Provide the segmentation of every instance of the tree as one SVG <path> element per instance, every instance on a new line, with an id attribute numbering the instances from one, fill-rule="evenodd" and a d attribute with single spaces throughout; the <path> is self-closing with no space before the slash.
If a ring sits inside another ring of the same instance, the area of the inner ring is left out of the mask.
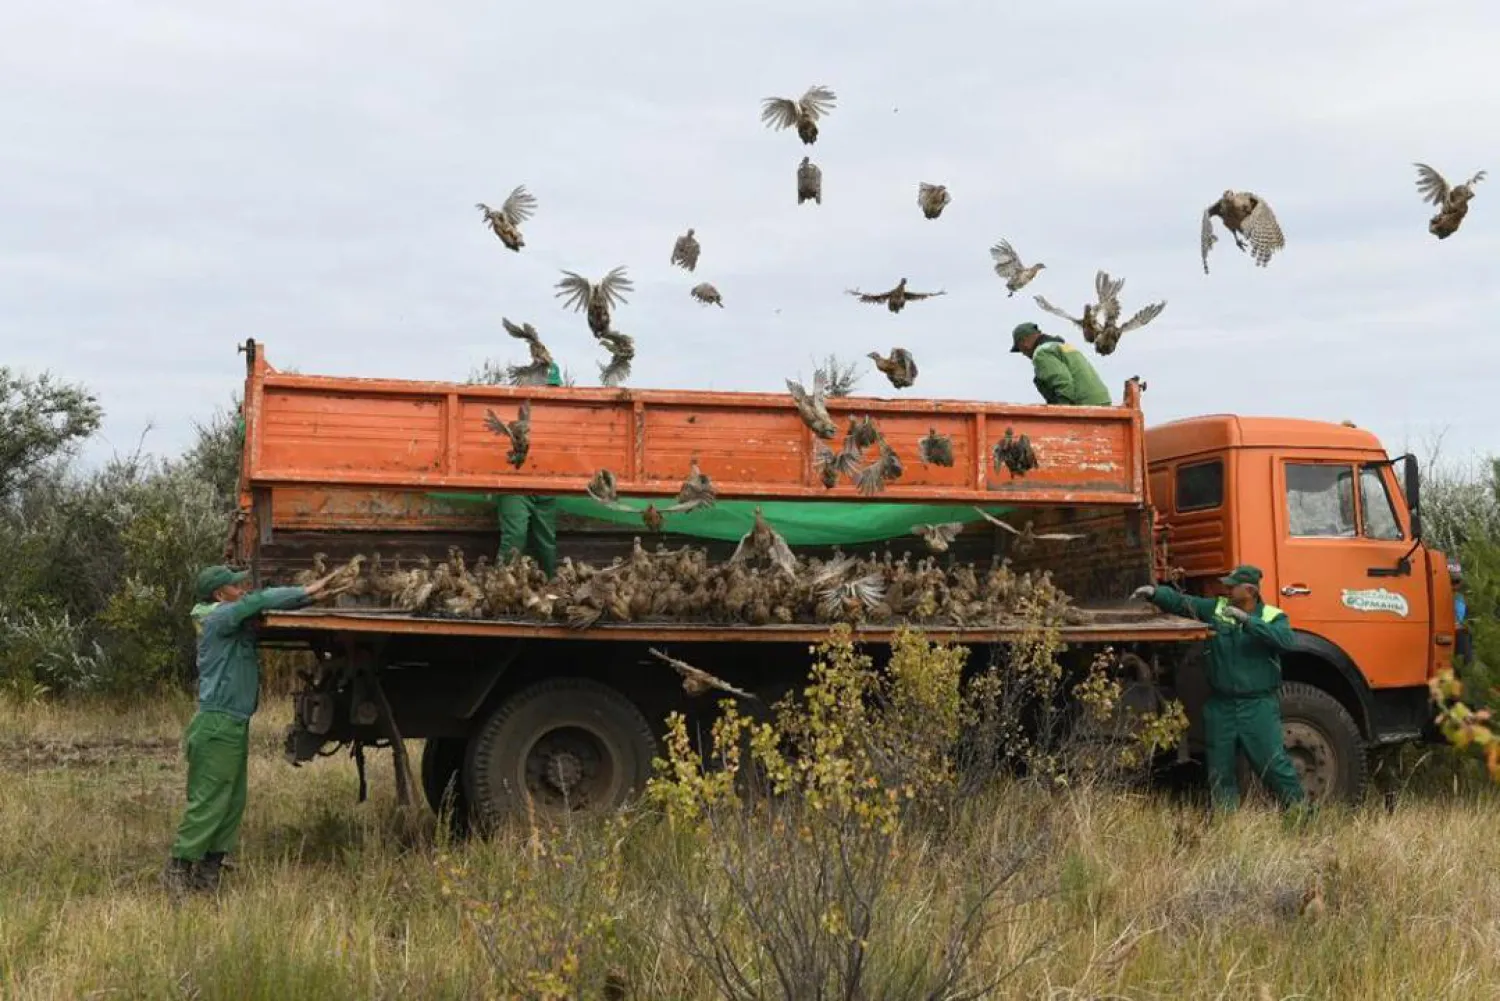
<path id="1" fill-rule="evenodd" d="M 94 397 L 81 387 L 55 381 L 47 372 L 32 378 L 0 365 L 0 500 L 7 497 L 49 461 L 69 454 L 76 445 L 94 433 L 101 424 L 102 411 Z"/>

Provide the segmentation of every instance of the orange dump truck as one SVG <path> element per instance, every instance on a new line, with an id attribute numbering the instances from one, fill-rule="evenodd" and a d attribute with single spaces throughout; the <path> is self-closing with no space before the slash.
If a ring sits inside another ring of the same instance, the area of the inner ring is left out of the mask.
<path id="1" fill-rule="evenodd" d="M 248 341 L 240 515 L 232 546 L 261 583 L 284 581 L 320 553 L 331 563 L 359 552 L 393 564 L 462 550 L 471 561 L 499 549 L 494 497 L 509 492 L 560 497 L 559 555 L 603 564 L 628 553 L 643 528 L 586 498 L 584 486 L 601 467 L 615 472 L 622 497 L 671 499 L 694 459 L 715 483 L 722 508 L 823 512 L 822 527 L 787 536 L 799 552 L 922 551 L 909 526 L 947 513 L 972 522 L 952 544 L 952 557 L 983 564 L 1006 557 L 1017 571 L 1048 569 L 1081 611 L 1063 632 L 1073 657 L 1104 644 L 1136 653 L 1155 668 L 1155 695 L 1182 697 L 1195 724 L 1188 747 L 1198 747 L 1204 626 L 1125 599 L 1137 585 L 1166 578 L 1204 594 L 1235 564 L 1252 561 L 1265 569 L 1267 598 L 1289 613 L 1300 645 L 1284 662 L 1283 704 L 1289 748 L 1312 793 L 1352 799 L 1365 789 L 1369 748 L 1423 736 L 1429 716 L 1425 681 L 1450 658 L 1455 626 L 1445 558 L 1419 542 L 1416 463 L 1406 456 L 1401 481 L 1374 436 L 1354 428 L 1306 421 L 1212 416 L 1146 429 L 1134 380 L 1119 407 L 1067 407 L 856 397 L 828 401 L 835 422 L 868 413 L 906 463 L 904 474 L 873 499 L 845 484 L 825 489 L 814 470 L 814 440 L 787 395 L 474 385 L 282 374 Z M 817 624 L 600 623 L 582 631 L 542 621 L 420 617 L 392 610 L 336 607 L 268 614 L 262 642 L 311 648 L 319 656 L 299 693 L 286 747 L 293 762 L 310 759 L 332 746 L 381 744 L 393 736 L 425 738 L 420 778 L 431 803 L 449 789 L 461 808 L 503 814 L 528 794 L 543 807 L 611 807 L 645 782 L 665 714 L 697 711 L 676 677 L 646 654 L 654 646 L 764 695 L 782 693 L 806 676 L 809 646 L 827 631 Z M 1011 520 L 1081 535 L 1080 541 L 1024 548 L 973 511 L 1015 511 Z M 519 469 L 507 461 L 508 443 L 485 427 L 487 411 L 511 420 L 524 400 L 531 406 L 531 447 Z M 1019 476 L 991 462 L 991 451 L 1009 433 L 1029 436 L 1039 465 Z M 670 519 L 660 540 L 727 554 L 734 534 L 693 535 L 694 514 Z M 980 663 L 1009 637 L 1006 627 L 926 629 L 972 646 Z M 933 429 L 952 438 L 952 467 L 916 463 L 916 442 Z M 891 626 L 864 626 L 857 635 L 875 647 L 889 640 Z"/>

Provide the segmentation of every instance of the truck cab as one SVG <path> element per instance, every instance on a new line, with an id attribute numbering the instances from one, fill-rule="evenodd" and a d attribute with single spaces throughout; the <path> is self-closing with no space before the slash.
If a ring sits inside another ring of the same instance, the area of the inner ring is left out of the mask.
<path id="1" fill-rule="evenodd" d="M 1190 594 L 1215 595 L 1219 577 L 1241 563 L 1262 568 L 1264 600 L 1287 612 L 1297 637 L 1297 650 L 1283 658 L 1283 710 L 1288 749 L 1311 792 L 1355 797 L 1364 789 L 1367 749 L 1423 736 L 1430 718 L 1427 679 L 1451 662 L 1456 626 L 1446 558 L 1421 542 L 1419 474 L 1412 456 L 1390 459 L 1374 434 L 1354 426 L 1296 419 L 1211 415 L 1169 422 L 1146 432 L 1150 496 L 1166 539 L 1167 561 L 1174 583 Z M 1188 709 L 1207 695 L 1200 676 L 1188 669 L 1178 682 Z"/>

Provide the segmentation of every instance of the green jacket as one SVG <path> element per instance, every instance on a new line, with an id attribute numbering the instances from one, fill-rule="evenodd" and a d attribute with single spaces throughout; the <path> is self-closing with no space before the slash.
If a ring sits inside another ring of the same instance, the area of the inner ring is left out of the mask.
<path id="1" fill-rule="evenodd" d="M 259 665 L 253 619 L 264 611 L 299 607 L 308 601 L 305 587 L 274 587 L 253 592 L 234 602 L 196 605 L 191 613 L 198 632 L 199 710 L 217 711 L 247 721 L 258 707 Z"/>
<path id="2" fill-rule="evenodd" d="M 1034 383 L 1047 404 L 1110 406 L 1112 402 L 1109 392 L 1084 354 L 1056 337 L 1044 336 L 1043 341 L 1033 352 Z"/>
<path id="3" fill-rule="evenodd" d="M 1280 687 L 1281 680 L 1280 652 L 1292 649 L 1294 637 L 1288 616 L 1279 608 L 1260 602 L 1243 626 L 1224 613 L 1228 600 L 1188 596 L 1167 587 L 1157 586 L 1152 598 L 1153 603 L 1164 611 L 1197 619 L 1213 626 L 1215 635 L 1209 642 L 1207 680 L 1213 694 L 1241 697 L 1270 694 Z"/>

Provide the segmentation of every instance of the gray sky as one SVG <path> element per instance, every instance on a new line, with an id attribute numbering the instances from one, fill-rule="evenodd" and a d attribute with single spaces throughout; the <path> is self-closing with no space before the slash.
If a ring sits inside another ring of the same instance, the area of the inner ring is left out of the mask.
<path id="1" fill-rule="evenodd" d="M 1165 297 L 1164 315 L 1096 363 L 1114 392 L 1133 373 L 1147 377 L 1149 422 L 1218 410 L 1354 421 L 1377 431 L 1393 452 L 1445 432 L 1448 457 L 1499 451 L 1500 341 L 1492 328 L 1500 301 L 1500 87 L 1494 84 L 1500 5 L 1482 2 L 1058 2 L 1052 5 L 759 0 L 756 4 L 546 4 L 135 0 L 12 5 L 0 36 L 0 215 L 0 361 L 88 383 L 107 407 L 105 438 L 88 455 L 130 450 L 149 421 L 151 450 L 176 450 L 243 379 L 235 343 L 254 335 L 275 365 L 308 373 L 461 379 L 487 355 L 522 359 L 499 317 L 534 323 L 563 365 L 592 383 L 600 355 L 581 316 L 564 310 L 551 288 L 563 267 L 594 277 L 625 263 L 638 289 L 615 323 L 638 340 L 634 386 L 776 390 L 822 355 L 909 347 L 921 367 L 912 395 L 1035 401 L 1028 364 L 1007 352 L 1009 329 L 1026 318 L 1068 335 L 1029 295 L 1080 307 L 1099 267 L 1125 279 L 1124 311 Z M 1222 233 L 1204 276 L 1196 247 L 1200 211 L 1227 187 L 1259 191 L 1276 208 L 1289 245 L 1261 270 Z M 1460 232 L 1438 242 L 1414 186 L 1413 159 L 1430 162 L 1454 183 L 1489 167 Z M 815 147 L 758 122 L 762 96 L 795 96 L 816 82 L 839 94 Z M 540 199 L 519 256 L 503 249 L 472 206 L 499 202 L 520 182 Z M 1049 267 L 1025 293 L 1008 300 L 986 250 L 1002 236 Z M 843 294 L 848 286 L 881 291 L 902 277 L 949 293 L 894 315 Z M 796 206 L 794 172 L 805 151 L 825 170 L 824 205 Z M 696 276 L 667 266 L 674 236 L 694 225 L 704 248 Z M 940 220 L 925 221 L 914 201 L 918 180 L 948 183 L 954 199 Z M 686 291 L 701 279 L 717 284 L 727 308 L 698 305 Z M 895 393 L 872 371 L 861 391 Z"/>

